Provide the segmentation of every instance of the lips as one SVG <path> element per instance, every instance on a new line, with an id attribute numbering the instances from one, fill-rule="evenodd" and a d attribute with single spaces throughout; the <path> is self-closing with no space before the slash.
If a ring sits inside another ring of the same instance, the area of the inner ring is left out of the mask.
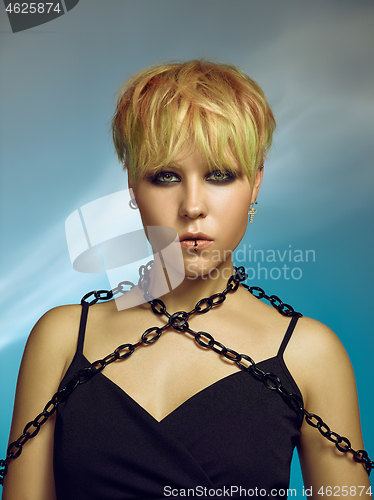
<path id="1" fill-rule="evenodd" d="M 179 237 L 180 241 L 181 247 L 186 249 L 196 251 L 204 249 L 211 245 L 213 243 L 213 239 L 207 235 L 203 233 L 199 232 L 195 233 L 187 232 L 189 233 L 184 233 Z"/>
<path id="2" fill-rule="evenodd" d="M 191 240 L 198 240 L 213 241 L 213 239 L 207 235 L 201 232 L 191 233 L 193 232 L 186 232 L 188 233 L 183 233 L 179 238 L 180 241 Z"/>

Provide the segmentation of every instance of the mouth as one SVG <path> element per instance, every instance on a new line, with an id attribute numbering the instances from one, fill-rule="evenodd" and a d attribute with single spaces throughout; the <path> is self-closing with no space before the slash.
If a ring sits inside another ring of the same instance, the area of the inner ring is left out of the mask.
<path id="1" fill-rule="evenodd" d="M 199 232 L 197 233 L 186 233 L 182 234 L 179 238 L 181 247 L 187 250 L 193 251 L 197 252 L 199 250 L 203 250 L 209 246 L 213 243 L 213 239 L 204 233 Z"/>

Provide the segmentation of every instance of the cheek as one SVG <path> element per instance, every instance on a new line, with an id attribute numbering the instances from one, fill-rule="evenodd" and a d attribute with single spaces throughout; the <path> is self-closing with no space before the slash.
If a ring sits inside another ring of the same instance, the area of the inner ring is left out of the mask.
<path id="1" fill-rule="evenodd" d="M 243 193 L 235 193 L 226 199 L 222 200 L 219 205 L 218 209 L 223 220 L 228 224 L 229 223 L 236 227 L 240 227 L 242 225 L 246 223 L 248 217 L 248 213 L 250 205 L 250 195 L 246 191 Z"/>
<path id="2" fill-rule="evenodd" d="M 159 208 L 158 209 L 159 202 L 157 203 L 153 195 L 152 190 L 147 189 L 147 186 L 144 186 L 142 182 L 140 181 L 136 191 L 136 198 L 143 224 L 152 225 L 152 221 L 154 220 Z"/>
<path id="3" fill-rule="evenodd" d="M 149 197 L 145 199 L 147 200 L 142 199 L 138 204 L 141 216 L 144 224 L 149 225 L 168 225 L 167 222 L 169 221 L 171 212 L 170 208 L 167 203 L 160 201 L 160 197 L 156 198 Z"/>
<path id="4" fill-rule="evenodd" d="M 238 245 L 245 233 L 248 222 L 248 213 L 250 201 L 250 197 L 246 196 L 237 196 L 231 200 L 231 204 L 222 207 L 221 215 L 222 225 L 223 228 L 234 244 Z"/>
<path id="5" fill-rule="evenodd" d="M 228 224 L 230 224 L 231 232 L 233 236 L 241 240 L 245 233 L 247 227 L 248 217 L 248 211 L 245 207 L 241 206 L 238 210 L 236 210 Z"/>

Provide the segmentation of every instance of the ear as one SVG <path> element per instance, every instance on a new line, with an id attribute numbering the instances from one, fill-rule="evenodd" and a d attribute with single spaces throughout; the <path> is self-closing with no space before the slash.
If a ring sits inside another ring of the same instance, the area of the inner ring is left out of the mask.
<path id="1" fill-rule="evenodd" d="M 135 190 L 135 186 L 133 181 L 131 177 L 131 175 L 129 169 L 127 169 L 128 184 L 129 192 L 130 190 L 130 195 L 131 199 L 136 198 Z"/>
<path id="2" fill-rule="evenodd" d="M 252 204 L 256 201 L 258 194 L 263 178 L 263 175 L 264 169 L 262 165 L 255 173 L 253 180 L 253 186 L 252 191 L 251 204 Z"/>
<path id="3" fill-rule="evenodd" d="M 129 190 L 130 200 L 136 199 L 136 197 L 134 191 L 134 185 L 128 168 L 127 170 L 128 182 L 128 186 Z"/>
<path id="4" fill-rule="evenodd" d="M 129 189 L 133 189 L 133 183 L 131 177 L 131 175 L 129 169 L 126 169 L 127 172 L 128 184 Z"/>

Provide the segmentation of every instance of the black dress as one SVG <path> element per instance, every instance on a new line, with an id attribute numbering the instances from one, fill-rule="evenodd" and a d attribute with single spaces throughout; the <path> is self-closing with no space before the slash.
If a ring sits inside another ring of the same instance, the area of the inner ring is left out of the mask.
<path id="1" fill-rule="evenodd" d="M 57 409 L 54 446 L 54 473 L 58 500 L 105 500 L 150 499 L 194 497 L 199 498 L 264 496 L 274 498 L 285 498 L 289 482 L 290 464 L 294 448 L 299 439 L 302 416 L 289 408 L 278 393 L 270 390 L 248 373 L 239 371 L 227 376 L 197 393 L 159 422 L 102 372 L 77 388 Z M 283 353 L 297 321 L 295 316 L 291 321 L 277 355 L 257 364 L 261 369 L 278 375 L 286 389 L 302 396 L 283 360 Z M 90 364 L 83 354 L 86 318 L 81 323 L 76 354 L 60 385 L 61 389 L 78 370 Z"/>

